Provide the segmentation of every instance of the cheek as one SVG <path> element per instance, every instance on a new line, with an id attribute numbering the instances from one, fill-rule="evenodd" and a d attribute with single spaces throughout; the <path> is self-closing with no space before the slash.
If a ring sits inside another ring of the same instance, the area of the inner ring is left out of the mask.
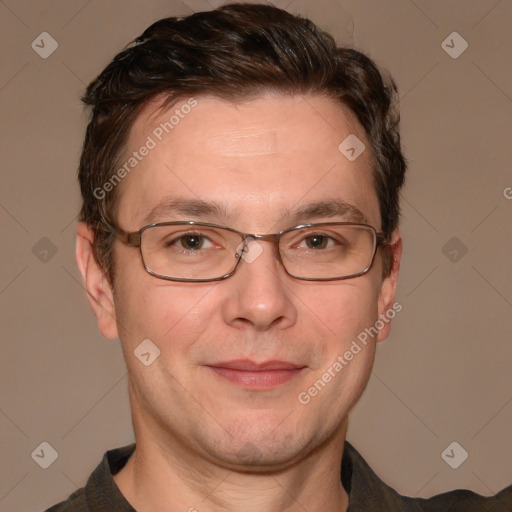
<path id="1" fill-rule="evenodd" d="M 329 335 L 323 344 L 318 361 L 307 381 L 298 398 L 300 404 L 311 404 L 315 411 L 315 416 L 330 418 L 344 416 L 360 396 L 368 382 L 375 354 L 375 332 L 371 330 L 378 318 L 378 306 L 377 302 L 379 289 L 377 285 L 380 281 L 370 273 L 355 279 L 320 287 L 311 297 L 310 302 L 304 301 L 327 326 Z"/>
<path id="2" fill-rule="evenodd" d="M 132 349 L 144 339 L 149 338 L 163 350 L 169 345 L 168 340 L 177 340 L 184 343 L 195 338 L 202 326 L 207 325 L 211 311 L 209 295 L 216 284 L 184 284 L 168 282 L 151 276 L 142 268 L 124 254 L 118 254 L 116 264 L 116 277 L 114 289 L 116 316 L 123 344 Z"/>
<path id="3" fill-rule="evenodd" d="M 304 295 L 302 300 L 306 307 L 304 313 L 307 314 L 309 308 L 326 328 L 330 338 L 336 346 L 344 344 L 377 320 L 378 312 L 378 303 L 379 289 L 373 277 L 368 274 L 351 280 L 343 281 L 336 283 L 325 283 L 313 292 Z"/>

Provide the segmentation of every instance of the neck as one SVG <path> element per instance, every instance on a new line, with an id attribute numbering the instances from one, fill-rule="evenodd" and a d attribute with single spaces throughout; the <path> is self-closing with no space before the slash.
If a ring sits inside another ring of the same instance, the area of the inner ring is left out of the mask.
<path id="1" fill-rule="evenodd" d="M 143 414 L 134 414 L 133 420 L 136 440 L 136 449 L 123 469 L 113 477 L 124 496 L 138 512 L 233 512 L 241 510 L 245 512 L 303 512 L 307 510 L 321 510 L 325 512 L 345 512 L 348 507 L 348 495 L 342 485 L 340 475 L 343 450 L 347 427 L 346 418 L 340 428 L 316 447 L 277 467 L 269 466 L 235 466 L 227 464 L 197 449 L 194 443 L 178 437 Z"/>
<path id="2" fill-rule="evenodd" d="M 174 443 L 164 448 L 152 440 L 138 440 L 136 449 L 124 468 L 113 477 L 124 496 L 138 512 L 172 512 L 176 511 L 201 512 L 233 512 L 241 510 L 248 512 L 264 510 L 270 512 L 302 512 L 306 510 L 321 510 L 327 512 L 344 512 L 348 506 L 348 496 L 341 484 L 340 473 L 342 450 L 332 450 L 332 443 L 296 464 L 278 471 L 240 472 L 230 470 L 206 461 L 177 454 Z M 335 445 L 343 447 L 342 441 Z"/>

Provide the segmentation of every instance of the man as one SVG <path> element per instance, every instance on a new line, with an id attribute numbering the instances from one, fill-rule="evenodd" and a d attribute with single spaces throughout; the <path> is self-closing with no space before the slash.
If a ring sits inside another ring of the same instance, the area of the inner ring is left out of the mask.
<path id="1" fill-rule="evenodd" d="M 368 383 L 377 343 L 388 336 L 391 320 L 401 306 L 394 299 L 403 244 L 398 231 L 399 197 L 406 166 L 400 148 L 395 86 L 364 54 L 339 47 L 310 22 L 267 5 L 233 5 L 183 18 L 157 21 L 115 59 L 88 88 L 84 101 L 93 108 L 78 173 L 84 202 L 77 234 L 77 259 L 101 333 L 108 338 L 120 338 L 129 372 L 129 392 L 136 444 L 108 452 L 85 486 L 51 511 L 253 511 L 512 510 L 512 486 L 491 499 L 460 490 L 425 500 L 402 497 L 383 483 L 345 439 L 349 412 Z"/>

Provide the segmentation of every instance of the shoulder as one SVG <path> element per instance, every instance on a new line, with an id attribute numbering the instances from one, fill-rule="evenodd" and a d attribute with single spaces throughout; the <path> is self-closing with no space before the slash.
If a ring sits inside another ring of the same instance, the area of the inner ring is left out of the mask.
<path id="1" fill-rule="evenodd" d="M 481 512 L 485 511 L 500 512 L 512 512 L 512 485 L 504 489 L 496 495 L 487 497 L 475 493 L 469 490 L 461 489 L 456 490 L 437 495 L 427 499 L 419 498 L 407 498 L 415 501 L 418 506 L 418 510 L 422 512 Z"/>
<path id="2" fill-rule="evenodd" d="M 126 463 L 129 458 L 135 450 L 135 444 L 107 451 L 104 455 L 100 463 L 92 473 L 89 478 L 85 487 L 78 489 L 70 495 L 68 499 L 49 508 L 44 512 L 134 512 L 134 510 L 126 500 L 115 483 L 113 477 Z"/>
<path id="3" fill-rule="evenodd" d="M 88 512 L 89 510 L 87 503 L 86 497 L 85 488 L 81 488 L 70 495 L 68 499 L 49 508 L 44 512 Z"/>
<path id="4" fill-rule="evenodd" d="M 428 498 L 416 498 L 401 495 L 385 483 L 376 475 L 363 458 L 351 444 L 346 441 L 342 463 L 342 483 L 349 493 L 350 499 L 349 512 L 369 511 L 382 512 L 388 511 L 413 512 L 481 512 L 485 511 L 500 512 L 512 512 L 512 485 L 504 489 L 494 496 L 487 497 L 479 495 L 471 491 L 462 489 L 451 491 Z"/>

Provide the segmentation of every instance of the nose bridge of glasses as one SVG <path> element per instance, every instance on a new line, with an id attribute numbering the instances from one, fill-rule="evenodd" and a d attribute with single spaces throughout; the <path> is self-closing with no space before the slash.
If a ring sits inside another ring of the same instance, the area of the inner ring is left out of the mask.
<path id="1" fill-rule="evenodd" d="M 236 248 L 236 257 L 242 259 L 247 263 L 251 263 L 258 259 L 265 250 L 265 246 L 260 242 L 269 242 L 272 246 L 272 251 L 273 255 L 278 261 L 282 263 L 282 261 L 279 249 L 279 234 L 253 234 L 239 233 L 243 238 L 242 242 Z"/>
<path id="2" fill-rule="evenodd" d="M 268 242 L 272 245 L 277 255 L 279 252 L 279 246 L 280 234 L 246 234 L 244 237 L 244 242 L 253 240 L 257 243 L 262 242 Z"/>
<path id="3" fill-rule="evenodd" d="M 252 238 L 259 241 L 263 241 L 270 242 L 274 244 L 278 242 L 280 235 L 278 234 L 248 234 L 244 236 L 247 238 Z"/>

